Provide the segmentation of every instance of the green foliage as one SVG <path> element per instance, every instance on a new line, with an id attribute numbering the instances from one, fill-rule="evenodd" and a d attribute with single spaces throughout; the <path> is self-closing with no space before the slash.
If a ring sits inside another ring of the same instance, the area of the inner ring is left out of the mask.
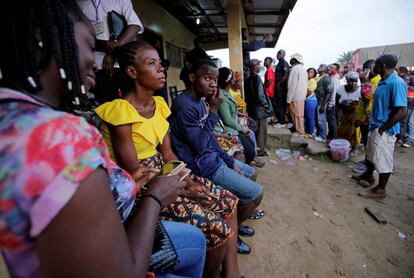
<path id="1" fill-rule="evenodd" d="M 340 53 L 339 59 L 338 57 L 337 62 L 341 64 L 341 66 L 342 66 L 352 61 L 353 51 L 349 51 L 345 52 L 344 51 L 341 55 Z"/>

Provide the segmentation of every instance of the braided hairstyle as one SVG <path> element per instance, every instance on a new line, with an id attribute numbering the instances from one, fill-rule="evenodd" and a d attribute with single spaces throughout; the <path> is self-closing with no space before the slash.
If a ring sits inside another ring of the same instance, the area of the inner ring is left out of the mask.
<path id="1" fill-rule="evenodd" d="M 128 75 L 126 71 L 128 66 L 134 66 L 138 50 L 143 47 L 148 47 L 153 48 L 149 43 L 141 39 L 137 39 L 137 40 L 129 42 L 119 48 L 115 50 L 115 55 L 119 64 L 121 71 L 121 76 L 120 89 L 123 94 L 125 94 L 135 88 L 135 81 Z"/>
<path id="2" fill-rule="evenodd" d="M 52 57 L 55 61 L 59 70 L 60 78 L 65 81 L 73 102 L 65 104 L 65 109 L 71 111 L 80 107 L 82 103 L 89 103 L 80 71 L 78 49 L 75 39 L 73 22 L 89 22 L 74 0 L 30 0 L 24 1 L 6 0 L 2 2 L 5 12 L 0 18 L 0 25 L 3 41 L 3 49 L 0 53 L 0 86 L 23 90 L 35 96 L 42 88 L 39 78 L 39 73 L 47 67 Z M 36 34 L 40 35 L 41 40 L 37 39 Z"/>

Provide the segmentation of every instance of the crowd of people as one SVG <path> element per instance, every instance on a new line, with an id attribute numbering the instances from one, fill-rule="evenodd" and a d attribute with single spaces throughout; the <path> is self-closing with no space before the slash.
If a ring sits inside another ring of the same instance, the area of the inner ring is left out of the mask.
<path id="1" fill-rule="evenodd" d="M 0 161 L 0 247 L 12 277 L 68 276 L 141 277 L 153 275 L 160 277 L 241 277 L 237 254 L 249 254 L 252 248 L 241 238 L 255 235 L 255 229 L 242 223 L 248 219 L 261 219 L 266 213 L 259 208 L 263 195 L 263 187 L 256 181 L 258 174 L 254 167 L 263 167 L 266 163 L 259 158 L 266 156 L 268 120 L 278 128 L 291 124 L 296 134 L 322 142 L 339 137 L 348 139 L 354 147 L 361 137 L 367 151 L 364 174 L 355 178 L 361 183 L 373 184 L 374 168 L 380 173 L 379 185 L 361 195 L 368 198 L 385 197 L 385 187 L 392 169 L 392 154 L 396 134 L 404 147 L 414 143 L 413 94 L 411 76 L 399 69 L 403 81 L 394 71 L 397 61 L 394 55 L 382 55 L 376 60 L 368 60 L 359 74 L 348 64 L 343 76 L 339 64 L 322 65 L 317 69 L 304 69 L 302 54 L 293 54 L 288 64 L 283 49 L 277 52 L 278 63 L 273 71 L 271 56 L 265 59 L 266 74 L 264 83 L 260 77 L 261 61 L 249 58 L 249 52 L 264 46 L 269 36 L 259 43 L 243 42 L 245 68 L 242 73 L 224 67 L 218 68 L 201 47 L 198 40 L 194 41 L 195 48 L 188 53 L 181 75 L 186 89 L 174 99 L 171 109 L 163 98 L 155 94 L 166 86 L 165 68 L 156 49 L 147 42 L 137 37 L 144 29 L 129 0 L 115 1 L 94 1 L 38 0 L 22 5 L 16 2 L 7 2 L 8 13 L 2 19 L 1 31 L 9 42 L 0 56 Z M 113 10 L 128 23 L 121 36 L 115 39 L 106 19 Z M 171 162 L 179 162 L 188 175 L 161 175 Z M 411 105 L 405 114 L 407 90 Z M 404 127 L 400 132 L 396 123 L 401 120 Z"/>

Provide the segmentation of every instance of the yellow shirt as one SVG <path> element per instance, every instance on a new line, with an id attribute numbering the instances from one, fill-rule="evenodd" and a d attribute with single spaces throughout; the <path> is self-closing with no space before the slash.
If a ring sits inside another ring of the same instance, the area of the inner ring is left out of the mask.
<path id="1" fill-rule="evenodd" d="M 145 159 L 154 156 L 157 152 L 157 146 L 162 143 L 169 129 L 169 122 L 166 120 L 171 113 L 168 106 L 162 97 L 157 96 L 153 98 L 156 104 L 156 108 L 153 116 L 148 119 L 141 116 L 138 112 L 127 100 L 119 99 L 105 103 L 96 108 L 96 113 L 104 122 L 101 132 L 109 150 L 112 159 L 116 161 L 113 150 L 112 143 L 108 127 L 105 123 L 108 123 L 114 126 L 127 124 L 131 124 L 132 132 L 132 137 L 138 159 Z"/>
<path id="2" fill-rule="evenodd" d="M 240 90 L 234 90 L 230 88 L 229 92 L 231 96 L 235 99 L 236 103 L 237 109 L 241 109 L 243 113 L 246 113 L 246 109 L 247 105 L 243 98 L 242 98 Z"/>

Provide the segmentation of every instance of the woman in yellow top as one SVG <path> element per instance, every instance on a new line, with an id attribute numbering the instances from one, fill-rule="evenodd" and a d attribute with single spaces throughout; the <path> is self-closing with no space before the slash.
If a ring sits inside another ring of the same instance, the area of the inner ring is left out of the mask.
<path id="1" fill-rule="evenodd" d="M 168 131 L 169 125 L 167 119 L 170 114 L 170 110 L 164 100 L 160 97 L 153 97 L 154 91 L 163 88 L 165 81 L 164 71 L 157 52 L 153 47 L 144 41 L 138 40 L 125 45 L 117 51 L 118 61 L 125 76 L 122 98 L 103 104 L 95 110 L 104 122 L 102 132 L 112 156 L 120 166 L 130 172 L 137 168 L 145 166 L 161 169 L 166 162 L 178 159 L 172 150 Z M 160 215 L 162 219 L 192 224 L 201 229 L 206 238 L 208 250 L 204 273 L 205 277 L 219 277 L 220 264 L 226 277 L 240 277 L 237 260 L 237 208 L 238 199 L 231 193 L 216 186 L 206 179 L 192 175 L 186 179 L 187 187 L 179 193 L 179 197 L 176 202 L 164 209 Z"/>
<path id="2" fill-rule="evenodd" d="M 308 77 L 308 81 L 307 96 L 305 102 L 305 131 L 306 133 L 305 138 L 312 138 L 315 134 L 316 111 L 318 103 L 317 102 L 317 98 L 314 92 L 316 90 L 317 84 L 315 77 L 316 79 L 316 73 L 317 75 L 316 69 L 312 68 L 308 68 L 310 69 L 307 69 Z"/>

